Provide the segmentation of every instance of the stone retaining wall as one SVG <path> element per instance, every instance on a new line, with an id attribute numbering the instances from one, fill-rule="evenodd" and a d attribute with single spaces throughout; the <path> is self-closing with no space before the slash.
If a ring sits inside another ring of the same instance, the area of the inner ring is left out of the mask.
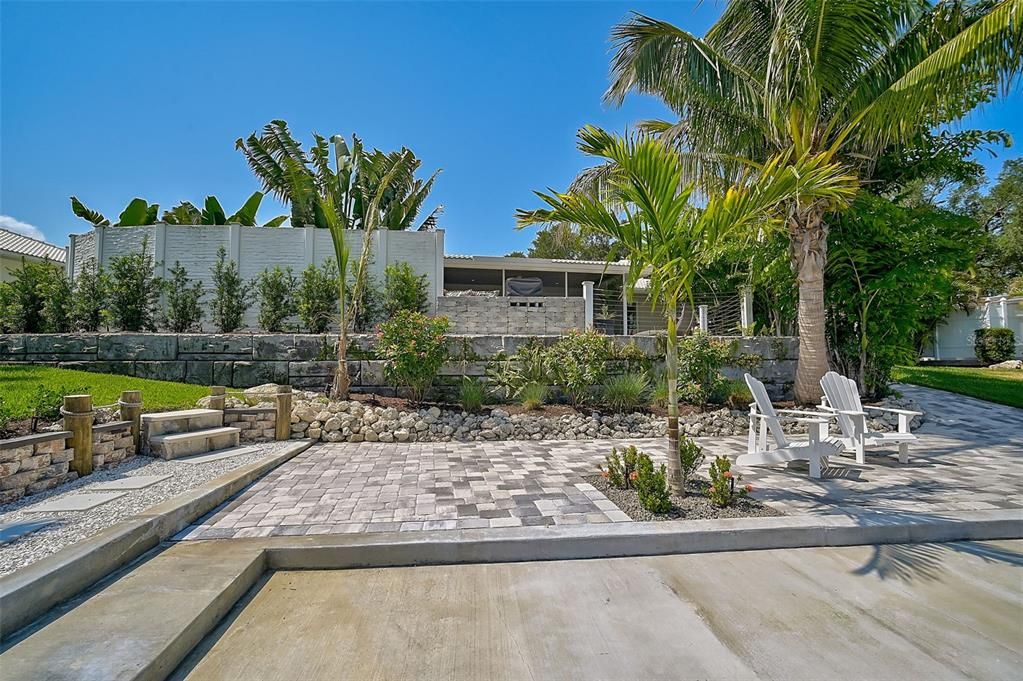
<path id="1" fill-rule="evenodd" d="M 77 478 L 77 473 L 69 470 L 69 463 L 73 457 L 73 450 L 67 447 L 66 440 L 73 434 L 69 431 L 56 431 L 0 440 L 0 504 L 12 502 L 25 496 L 53 488 L 60 484 Z"/>
<path id="2" fill-rule="evenodd" d="M 269 442 L 275 440 L 275 425 L 276 409 L 272 407 L 265 408 L 256 407 L 252 408 L 233 408 L 225 409 L 223 422 L 224 426 L 240 427 L 240 440 L 244 442 Z"/>
<path id="3" fill-rule="evenodd" d="M 131 431 L 131 421 L 116 421 L 93 426 L 93 467 L 96 468 L 113 466 L 135 456 L 134 443 Z"/>
<path id="4" fill-rule="evenodd" d="M 289 384 L 296 388 L 320 390 L 330 384 L 335 364 L 333 358 L 336 336 L 300 334 L 162 334 L 94 333 L 90 334 L 20 334 L 0 335 L 0 363 L 41 363 L 61 367 L 207 385 L 220 385 L 242 388 L 268 383 Z M 502 361 L 533 336 L 555 343 L 558 335 L 453 335 L 448 336 L 451 361 L 441 370 L 437 385 L 441 388 L 456 385 L 461 375 L 485 376 L 490 363 Z M 799 339 L 788 337 L 722 337 L 735 345 L 735 357 L 755 355 L 763 359 L 751 372 L 763 381 L 774 399 L 791 398 Z M 387 393 L 388 387 L 384 378 L 384 363 L 374 358 L 375 335 L 354 335 L 349 355 L 349 371 L 354 391 Z M 621 345 L 633 344 L 654 361 L 663 356 L 663 339 L 653 336 L 612 336 Z M 738 379 L 746 369 L 740 364 L 725 368 L 725 373 Z"/>

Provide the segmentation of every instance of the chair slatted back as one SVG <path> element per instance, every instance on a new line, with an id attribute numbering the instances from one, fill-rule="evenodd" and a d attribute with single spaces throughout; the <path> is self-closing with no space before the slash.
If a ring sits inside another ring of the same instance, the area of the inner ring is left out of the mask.
<path id="1" fill-rule="evenodd" d="M 832 408 L 842 411 L 862 411 L 862 406 L 855 382 L 833 371 L 829 371 L 825 374 L 820 383 L 829 404 Z M 845 437 L 854 437 L 854 427 L 852 419 L 848 415 L 838 414 L 837 419 L 839 426 Z"/>
<path id="2" fill-rule="evenodd" d="M 769 396 L 763 383 L 746 372 L 745 380 L 755 401 L 758 411 L 766 417 L 766 421 L 778 448 L 784 448 L 788 446 L 788 442 Z"/>

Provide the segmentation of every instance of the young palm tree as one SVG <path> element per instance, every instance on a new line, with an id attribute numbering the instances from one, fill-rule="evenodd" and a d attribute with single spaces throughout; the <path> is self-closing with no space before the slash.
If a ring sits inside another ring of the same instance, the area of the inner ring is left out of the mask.
<path id="1" fill-rule="evenodd" d="M 631 92 L 654 94 L 680 118 L 677 122 L 649 121 L 644 126 L 675 145 L 685 163 L 685 177 L 711 192 L 737 173 L 738 159 L 764 160 L 781 151 L 792 150 L 791 159 L 825 153 L 865 180 L 881 151 L 907 142 L 920 132 L 953 120 L 1014 82 L 1023 61 L 1023 0 L 948 0 L 935 4 L 922 0 L 734 0 L 702 39 L 670 24 L 637 14 L 614 29 L 612 35 L 616 48 L 607 100 L 618 104 Z M 820 394 L 819 379 L 828 370 L 823 293 L 828 228 L 823 204 L 789 204 L 786 219 L 799 290 L 798 322 L 800 349 L 795 392 L 799 401 L 815 401 Z"/>
<path id="2" fill-rule="evenodd" d="M 796 158 L 787 152 L 759 168 L 755 180 L 743 177 L 736 186 L 710 198 L 701 209 L 690 202 L 694 186 L 685 182 L 686 164 L 677 152 L 661 141 L 650 137 L 622 138 L 588 126 L 579 132 L 579 149 L 605 163 L 604 181 L 600 198 L 585 190 L 551 194 L 536 192 L 549 208 L 516 212 L 519 226 L 565 222 L 613 239 L 619 243 L 629 259 L 628 296 L 640 277 L 649 277 L 651 301 L 662 305 L 667 319 L 666 372 L 668 387 L 668 440 L 669 454 L 669 484 L 676 493 L 682 494 L 682 476 L 678 457 L 677 320 L 679 305 L 692 299 L 692 286 L 699 267 L 714 257 L 723 239 L 735 231 L 751 231 L 754 224 L 770 228 L 770 216 L 784 203 L 834 208 L 848 200 L 856 191 L 855 178 L 821 154 Z"/>

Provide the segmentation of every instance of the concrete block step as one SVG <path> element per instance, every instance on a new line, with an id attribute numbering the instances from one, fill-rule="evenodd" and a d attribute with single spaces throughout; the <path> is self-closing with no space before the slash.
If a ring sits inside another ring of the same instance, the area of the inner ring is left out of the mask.
<path id="1" fill-rule="evenodd" d="M 219 427 L 189 432 L 154 436 L 149 440 L 150 452 L 154 455 L 167 460 L 239 446 L 240 438 L 240 429 L 235 427 Z"/>
<path id="2" fill-rule="evenodd" d="M 149 438 L 162 435 L 187 432 L 219 427 L 223 425 L 223 411 L 211 409 L 190 409 L 185 410 L 146 414 L 141 417 L 143 436 Z"/>

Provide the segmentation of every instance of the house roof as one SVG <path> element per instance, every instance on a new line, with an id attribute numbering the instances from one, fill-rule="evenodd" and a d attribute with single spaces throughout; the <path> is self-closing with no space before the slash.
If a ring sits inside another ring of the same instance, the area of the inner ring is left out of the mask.
<path id="1" fill-rule="evenodd" d="M 628 272 L 628 261 L 624 260 L 608 263 L 603 261 L 591 260 L 553 259 L 505 256 L 488 256 L 456 255 L 445 255 L 445 264 L 452 267 L 466 267 L 478 269 L 500 269 L 542 271 L 598 273 L 603 272 L 617 274 L 624 274 Z"/>
<path id="2" fill-rule="evenodd" d="M 66 263 L 66 249 L 52 244 L 29 237 L 8 230 L 0 229 L 0 251 L 4 251 L 18 255 L 41 259 L 47 258 L 55 263 Z"/>

